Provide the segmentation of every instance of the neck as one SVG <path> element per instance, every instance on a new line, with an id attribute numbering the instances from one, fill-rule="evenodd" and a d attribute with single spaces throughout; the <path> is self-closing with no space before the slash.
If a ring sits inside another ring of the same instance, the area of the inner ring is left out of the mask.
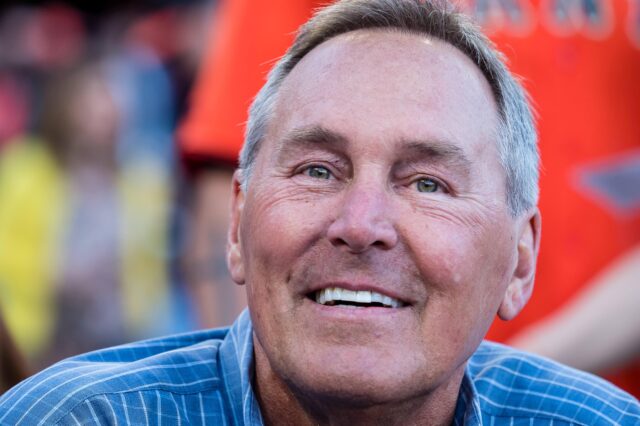
<path id="1" fill-rule="evenodd" d="M 351 426 L 364 425 L 402 425 L 413 424 L 438 425 L 450 425 L 453 420 L 456 404 L 464 370 L 464 365 L 448 381 L 432 391 L 404 400 L 395 400 L 390 397 L 389 401 L 370 403 L 359 401 L 355 404 L 351 401 L 342 401 L 330 395 L 316 394 L 298 389 L 282 380 L 271 368 L 266 356 L 259 346 L 255 345 L 255 364 L 256 372 L 254 385 L 265 425 L 293 424 L 298 425 L 347 425 Z"/>

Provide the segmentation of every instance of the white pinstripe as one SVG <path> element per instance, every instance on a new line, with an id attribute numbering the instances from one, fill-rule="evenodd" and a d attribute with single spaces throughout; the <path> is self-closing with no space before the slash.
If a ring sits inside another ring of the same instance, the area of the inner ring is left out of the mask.
<path id="1" fill-rule="evenodd" d="M 530 395 L 557 401 L 570 405 L 574 405 L 586 410 L 601 417 L 605 417 L 607 421 L 615 425 L 615 421 L 601 412 L 578 402 L 557 396 L 535 391 L 523 390 L 511 388 L 500 383 L 488 377 L 483 377 L 476 379 L 476 382 L 483 381 L 490 383 L 491 385 L 514 394 L 519 394 Z M 585 396 L 590 394 L 582 392 Z M 535 410 L 531 411 L 535 413 Z"/>
<path id="2" fill-rule="evenodd" d="M 160 366 L 162 368 L 172 369 L 176 367 L 173 365 L 159 365 L 153 366 L 145 367 L 125 372 L 86 384 L 76 389 L 62 398 L 58 404 L 52 408 L 50 412 L 38 423 L 38 426 L 44 425 L 46 421 L 52 415 L 65 403 L 75 395 L 83 390 L 104 382 L 136 373 L 152 370 L 158 370 Z M 41 398 L 45 397 L 60 387 L 78 379 L 75 377 L 51 389 L 44 395 Z M 206 360 L 202 360 L 187 364 L 183 364 L 185 366 L 206 364 L 211 361 Z M 172 384 L 172 386 L 179 386 L 184 384 Z"/>
<path id="3" fill-rule="evenodd" d="M 523 358 L 521 355 L 510 356 L 513 360 L 515 356 L 521 362 L 525 362 L 535 367 L 540 370 L 551 372 L 555 375 L 572 380 L 579 380 L 582 384 L 597 387 L 599 391 L 610 396 L 614 396 L 618 398 L 621 392 L 612 392 L 612 388 L 605 386 L 600 383 L 593 381 L 592 376 L 578 370 L 571 369 L 567 367 L 563 368 L 563 369 L 549 370 L 548 365 L 541 362 L 532 357 Z M 496 361 L 500 360 L 494 359 L 492 363 L 484 366 L 478 374 L 482 375 L 484 371 L 494 368 L 493 363 L 495 361 L 496 367 L 511 373 L 515 373 L 521 376 L 537 380 L 545 380 L 522 372 L 511 369 L 504 365 L 499 365 Z M 470 360 L 469 364 L 473 366 L 480 366 L 477 361 Z M 568 374 L 569 370 L 572 374 Z"/>
<path id="4" fill-rule="evenodd" d="M 39 381 L 29 380 L 21 385 L 25 386 L 28 384 L 34 384 L 27 390 L 21 390 L 21 396 L 11 405 L 17 405 L 37 386 L 41 386 L 46 383 L 59 376 L 71 373 L 77 370 L 89 370 L 86 374 L 75 375 L 70 379 L 49 390 L 42 398 L 46 397 L 48 393 L 55 390 L 59 387 L 69 383 L 75 380 L 81 381 L 81 379 L 95 373 L 96 368 L 94 364 L 87 364 L 86 361 L 80 366 L 70 369 L 62 369 L 67 364 L 74 364 L 78 362 L 74 362 L 64 361 L 56 366 L 60 369 L 57 373 L 50 375 Z M 187 348 L 184 352 L 199 351 L 203 349 L 215 349 L 216 345 L 203 345 L 197 347 Z M 104 368 L 99 371 L 103 374 L 107 372 L 116 370 L 121 368 L 121 364 L 117 364 L 109 368 Z M 0 425 L 2 422 L 8 413 L 5 413 L 0 419 Z M 19 419 L 17 423 L 20 423 L 28 413 L 24 413 L 23 417 Z M 176 365 L 167 365 L 166 368 L 174 368 Z M 202 363 L 206 363 L 208 361 L 202 361 Z M 143 347 L 142 345 L 138 345 L 138 347 Z M 174 345 L 171 346 L 175 349 Z"/>
<path id="5" fill-rule="evenodd" d="M 223 412 L 224 410 L 222 398 L 217 400 L 218 408 L 218 412 Z M 224 424 L 222 425 L 224 426 L 228 425 L 228 419 L 225 417 L 222 418 Z"/>
<path id="6" fill-rule="evenodd" d="M 181 397 L 182 404 L 184 413 L 187 420 L 189 417 L 189 411 L 187 407 L 185 396 L 186 395 L 182 394 Z M 202 395 L 200 394 L 199 394 L 200 396 Z"/>
<path id="7" fill-rule="evenodd" d="M 81 423 L 75 416 L 72 412 L 70 414 L 72 418 L 75 422 L 77 425 L 81 425 Z"/>
<path id="8" fill-rule="evenodd" d="M 143 411 L 145 418 L 145 423 L 148 425 L 150 425 L 148 415 L 148 411 L 145 404 L 144 399 L 142 395 L 142 392 L 138 392 L 142 405 Z"/>
<path id="9" fill-rule="evenodd" d="M 88 408 L 92 416 L 92 418 L 94 422 L 94 424 L 100 424 L 100 421 L 97 416 L 94 410 L 92 405 L 91 404 L 90 405 L 88 400 L 85 400 L 84 404 L 87 405 Z"/>
<path id="10" fill-rule="evenodd" d="M 177 402 L 176 403 L 175 398 L 172 394 L 171 402 L 172 401 L 176 412 L 176 416 L 178 424 L 178 426 L 181 426 L 182 424 L 182 416 L 179 409 Z"/>
<path id="11" fill-rule="evenodd" d="M 198 396 L 200 411 L 200 416 L 202 423 L 203 426 L 205 426 L 205 416 L 203 402 L 202 398 L 202 394 L 199 394 Z"/>
<path id="12" fill-rule="evenodd" d="M 34 384 L 29 390 L 21 390 L 21 395 L 16 402 L 11 402 L 11 405 L 18 405 L 25 397 L 29 395 L 31 390 L 33 390 L 36 386 L 40 386 L 51 379 L 61 375 L 66 374 L 75 370 L 75 369 L 70 370 L 62 370 L 57 373 L 47 377 L 40 381 L 33 380 L 29 379 L 18 386 L 24 387 L 28 384 Z M 91 372 L 95 371 L 95 366 L 91 365 L 84 365 L 83 367 L 91 371 Z M 0 419 L 0 424 L 5 419 L 9 412 L 7 411 Z M 22 418 L 18 420 L 18 424 L 22 419 Z M 10 399 L 6 402 L 9 403 Z M 109 371 L 108 369 L 104 371 Z"/>
<path id="13" fill-rule="evenodd" d="M 106 404 L 109 408 L 111 412 L 115 426 L 118 426 L 118 420 L 115 412 L 112 405 L 107 398 L 106 395 L 102 395 L 103 398 Z"/>
<path id="14" fill-rule="evenodd" d="M 555 385 L 559 384 L 557 380 L 551 380 L 543 378 L 537 376 L 529 375 L 507 367 L 503 365 L 497 365 L 484 368 L 482 373 L 478 374 L 476 381 L 487 380 L 498 387 L 502 386 L 503 389 L 507 389 L 512 392 L 523 392 L 509 388 L 495 382 L 491 382 L 491 379 L 482 376 L 491 370 L 499 370 L 507 372 L 511 374 L 526 378 L 532 381 Z M 563 383 L 561 387 L 586 395 L 593 397 L 623 415 L 625 411 L 610 403 L 612 399 L 623 401 L 629 401 L 629 399 L 620 397 L 624 394 L 610 392 L 600 386 L 596 386 L 601 390 L 608 395 L 611 399 L 605 399 L 590 392 L 585 392 L 582 388 Z M 588 381 L 583 377 L 579 377 L 585 373 L 579 372 L 578 376 L 571 376 L 567 374 L 559 373 L 563 370 L 551 370 L 544 368 L 540 364 L 540 369 L 565 378 L 574 379 L 579 379 L 580 383 L 586 386 L 594 386 L 594 380 Z M 539 393 L 539 397 L 547 394 Z"/>
<path id="15" fill-rule="evenodd" d="M 157 389 L 155 392 L 157 403 L 158 408 L 157 409 L 157 424 L 160 425 L 162 424 L 162 419 L 161 415 L 162 411 L 162 399 Z"/>
<path id="16" fill-rule="evenodd" d="M 554 418 L 562 420 L 571 423 L 575 424 L 575 419 L 556 412 L 550 412 L 540 409 L 529 409 L 525 407 L 521 406 L 517 406 L 497 403 L 483 395 L 479 393 L 479 398 L 490 405 L 498 408 L 502 408 L 511 409 L 523 412 L 527 412 L 536 418 L 543 416 L 553 421 Z M 610 423 L 615 426 L 616 426 L 616 423 Z M 607 421 L 611 422 L 609 418 Z M 514 417 L 513 415 L 508 417 Z"/>
<path id="17" fill-rule="evenodd" d="M 127 404 L 123 393 L 120 393 L 120 397 L 122 402 L 122 404 L 125 414 L 125 419 L 126 425 L 130 425 L 131 423 L 129 416 L 128 404 L 127 406 Z"/>

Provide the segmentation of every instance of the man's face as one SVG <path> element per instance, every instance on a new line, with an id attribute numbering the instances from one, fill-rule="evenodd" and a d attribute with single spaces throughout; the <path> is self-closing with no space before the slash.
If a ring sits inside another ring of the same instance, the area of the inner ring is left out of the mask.
<path id="1" fill-rule="evenodd" d="M 466 359 L 474 352 L 502 303 L 506 317 L 511 316 L 519 266 L 518 248 L 529 221 L 511 218 L 506 204 L 505 177 L 496 149 L 497 111 L 488 83 L 472 62 L 449 44 L 413 35 L 376 31 L 358 31 L 334 38 L 311 51 L 284 80 L 267 136 L 260 149 L 246 194 L 236 189 L 229 259 L 233 279 L 247 285 L 249 307 L 254 325 L 257 360 L 265 359 L 272 372 L 287 385 L 306 394 L 366 403 L 405 399 L 459 383 Z"/>

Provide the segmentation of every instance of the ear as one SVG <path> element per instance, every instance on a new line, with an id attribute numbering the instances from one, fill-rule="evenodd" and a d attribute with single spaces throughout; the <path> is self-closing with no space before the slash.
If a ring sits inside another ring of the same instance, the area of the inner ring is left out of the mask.
<path id="1" fill-rule="evenodd" d="M 235 170 L 232 180 L 232 185 L 230 221 L 227 242 L 227 265 L 233 281 L 240 285 L 244 284 L 245 280 L 245 275 L 240 234 L 240 226 L 242 214 L 244 207 L 245 195 L 241 185 L 241 170 Z"/>
<path id="2" fill-rule="evenodd" d="M 538 254 L 541 229 L 541 219 L 539 210 L 535 208 L 536 209 L 523 215 L 519 221 L 517 234 L 518 238 L 517 251 L 517 259 L 513 273 L 502 302 L 498 311 L 498 315 L 501 319 L 506 321 L 515 318 L 524 307 L 529 300 L 533 290 L 537 256 Z"/>

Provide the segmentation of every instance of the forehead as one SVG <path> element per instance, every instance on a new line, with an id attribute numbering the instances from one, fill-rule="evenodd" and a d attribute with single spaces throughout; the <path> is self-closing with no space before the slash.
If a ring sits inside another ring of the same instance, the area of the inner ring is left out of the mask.
<path id="1" fill-rule="evenodd" d="M 473 153 L 487 148 L 495 149 L 495 138 L 498 120 L 497 110 L 489 84 L 474 63 L 459 50 L 445 42 L 420 35 L 387 30 L 359 30 L 335 37 L 315 48 L 302 59 L 285 79 L 279 92 L 269 133 L 278 142 L 287 131 L 317 125 L 345 134 L 353 141 L 426 140 L 448 141 Z"/>

